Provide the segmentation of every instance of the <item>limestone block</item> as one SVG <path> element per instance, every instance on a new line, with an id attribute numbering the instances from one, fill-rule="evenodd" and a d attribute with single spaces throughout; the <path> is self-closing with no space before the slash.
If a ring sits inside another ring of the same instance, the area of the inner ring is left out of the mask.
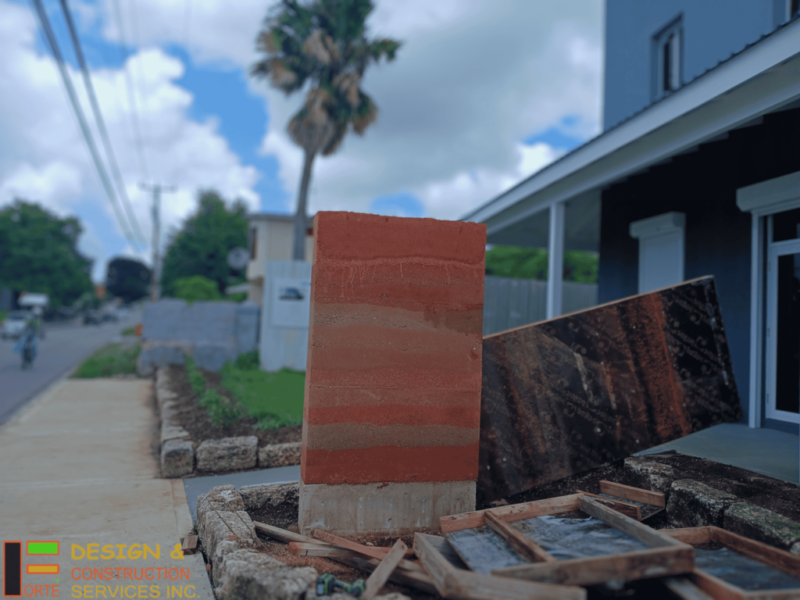
<path id="1" fill-rule="evenodd" d="M 241 470 L 255 467 L 257 460 L 257 447 L 258 439 L 254 436 L 244 436 L 238 437 L 224 438 L 220 440 L 208 440 L 201 443 L 197 450 L 197 467 L 199 471 L 210 472 L 219 472 Z"/>
<path id="2" fill-rule="evenodd" d="M 194 468 L 194 449 L 191 441 L 185 440 L 172 439 L 167 441 L 162 445 L 161 456 L 161 465 L 162 477 L 167 478 L 179 478 L 192 473 Z"/>
<path id="3" fill-rule="evenodd" d="M 189 436 L 188 432 L 183 427 L 172 425 L 162 424 L 161 435 L 161 441 L 162 445 L 168 441 L 173 440 L 187 440 Z"/>
<path id="4" fill-rule="evenodd" d="M 284 519 L 296 523 L 298 518 L 299 490 L 299 482 L 244 486 L 239 490 L 247 511 L 260 511 L 265 510 L 271 515 L 278 519 Z"/>
<path id="5" fill-rule="evenodd" d="M 678 480 L 673 482 L 670 488 L 670 494 L 666 509 L 671 525 L 675 527 L 696 527 L 712 525 L 723 528 L 725 511 L 730 505 L 739 501 L 738 497 L 732 494 L 714 489 L 702 483 L 692 480 Z"/>
<path id="6" fill-rule="evenodd" d="M 293 443 L 275 444 L 262 447 L 258 449 L 258 463 L 259 467 L 268 468 L 297 465 L 301 463 L 301 442 L 295 442 Z"/>
<path id="7" fill-rule="evenodd" d="M 283 600 L 299 600 L 309 597 L 316 597 L 313 590 L 318 573 L 313 567 L 292 567 L 267 555 L 246 550 L 239 550 L 230 553 L 225 557 L 224 572 L 224 580 L 216 593 L 218 600 L 251 600 L 255 598 L 279 598 Z M 305 593 L 312 590 L 308 597 Z"/>
<path id="8" fill-rule="evenodd" d="M 661 463 L 656 460 L 643 456 L 633 456 L 625 459 L 624 464 L 624 468 L 627 476 L 634 482 L 633 485 L 640 488 L 655 491 L 669 495 L 672 482 L 680 478 L 679 474 L 672 466 Z"/>
<path id="9" fill-rule="evenodd" d="M 731 505 L 725 512 L 724 521 L 724 528 L 733 532 L 785 550 L 792 550 L 800 539 L 800 523 L 795 522 L 783 516 L 752 504 L 743 502 Z"/>

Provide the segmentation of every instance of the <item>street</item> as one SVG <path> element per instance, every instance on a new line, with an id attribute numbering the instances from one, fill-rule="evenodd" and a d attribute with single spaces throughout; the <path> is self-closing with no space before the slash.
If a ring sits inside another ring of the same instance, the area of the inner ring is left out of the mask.
<path id="1" fill-rule="evenodd" d="M 125 316 L 116 323 L 107 323 L 100 325 L 84 326 L 80 320 L 66 323 L 44 323 L 46 339 L 40 340 L 38 354 L 31 370 L 21 371 L 21 356 L 13 351 L 15 340 L 0 340 L 0 424 L 5 423 L 19 407 L 34 397 L 59 378 L 73 369 L 90 354 L 105 344 L 119 337 L 122 329 L 133 326 L 138 320 L 140 312 Z"/>

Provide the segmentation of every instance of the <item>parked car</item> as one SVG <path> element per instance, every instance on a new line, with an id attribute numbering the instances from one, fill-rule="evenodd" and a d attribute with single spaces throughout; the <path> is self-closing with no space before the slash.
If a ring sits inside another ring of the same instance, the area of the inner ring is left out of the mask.
<path id="1" fill-rule="evenodd" d="M 32 317 L 28 311 L 11 311 L 2 322 L 0 335 L 5 339 L 10 338 L 15 339 L 19 338 L 24 331 L 28 321 Z"/>
<path id="2" fill-rule="evenodd" d="M 107 311 L 109 312 L 104 312 L 101 317 L 103 322 L 117 322 L 120 320 L 119 319 L 116 313 L 112 311 Z"/>
<path id="3" fill-rule="evenodd" d="M 83 325 L 99 325 L 103 323 L 102 317 L 98 311 L 94 310 L 88 310 L 84 313 L 83 320 Z"/>

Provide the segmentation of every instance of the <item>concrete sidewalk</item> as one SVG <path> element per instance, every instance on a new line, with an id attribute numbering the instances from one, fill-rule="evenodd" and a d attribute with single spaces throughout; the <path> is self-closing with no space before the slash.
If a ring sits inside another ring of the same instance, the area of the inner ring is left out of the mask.
<path id="1" fill-rule="evenodd" d="M 181 537 L 191 532 L 192 524 L 182 480 L 159 480 L 159 468 L 151 447 L 156 421 L 152 400 L 152 382 L 141 380 L 65 380 L 53 386 L 0 430 L 0 529 L 4 540 L 23 541 L 23 585 L 60 585 L 60 596 L 76 597 L 76 586 L 95 586 L 81 591 L 83 597 L 97 596 L 105 585 L 109 595 L 121 585 L 127 595 L 134 585 L 136 597 L 168 597 L 168 586 L 183 587 L 183 597 L 214 598 L 201 554 L 179 558 L 170 556 Z M 27 556 L 24 545 L 26 541 L 60 541 L 60 556 Z M 113 559 L 80 559 L 88 544 L 113 545 Z M 26 574 L 25 564 L 60 564 L 59 575 Z M 159 547 L 159 558 L 135 559 L 138 547 L 128 548 L 134 544 L 146 544 L 153 550 Z M 189 576 L 182 579 L 165 579 L 165 573 Z M 115 570 L 133 567 L 134 571 Z M 118 577 L 102 578 L 113 573 Z M 162 568 L 139 571 L 148 567 Z"/>

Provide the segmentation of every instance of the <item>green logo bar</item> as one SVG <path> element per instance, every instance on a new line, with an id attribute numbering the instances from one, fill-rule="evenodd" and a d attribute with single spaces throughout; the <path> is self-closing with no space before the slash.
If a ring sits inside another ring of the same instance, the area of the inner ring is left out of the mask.
<path id="1" fill-rule="evenodd" d="M 39 541 L 27 541 L 27 555 L 59 555 L 59 542 Z"/>

